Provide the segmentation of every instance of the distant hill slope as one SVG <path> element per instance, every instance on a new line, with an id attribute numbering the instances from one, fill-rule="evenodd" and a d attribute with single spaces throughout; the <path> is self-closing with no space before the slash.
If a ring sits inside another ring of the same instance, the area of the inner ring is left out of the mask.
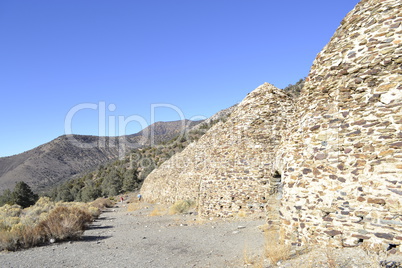
<path id="1" fill-rule="evenodd" d="M 107 163 L 121 156 L 124 156 L 126 151 L 144 146 L 148 146 L 152 144 L 158 144 L 176 137 L 181 131 L 193 127 L 203 121 L 179 120 L 181 121 L 163 122 L 157 122 L 148 127 L 136 134 L 112 138 L 81 135 L 63 135 L 47 143 L 26 152 L 12 156 L 0 158 L 0 194 L 3 190 L 13 188 L 17 181 L 24 181 L 30 185 L 34 190 L 39 191 L 43 190 L 67 180 L 74 176 L 83 172 L 92 170 L 101 164 Z"/>

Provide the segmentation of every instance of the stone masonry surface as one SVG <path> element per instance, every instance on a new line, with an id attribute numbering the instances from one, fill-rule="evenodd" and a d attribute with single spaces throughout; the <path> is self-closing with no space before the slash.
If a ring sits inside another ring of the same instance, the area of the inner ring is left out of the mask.
<path id="1" fill-rule="evenodd" d="M 172 203 L 178 200 L 189 199 L 197 201 L 200 215 L 206 217 L 228 217 L 238 215 L 253 217 L 265 217 L 271 226 L 283 229 L 288 242 L 299 245 L 311 243 L 329 243 L 341 246 L 355 246 L 364 242 L 391 247 L 399 246 L 402 241 L 402 25 L 402 2 L 398 0 L 362 0 L 344 19 L 330 41 L 317 56 L 299 98 L 294 100 L 282 91 L 267 83 L 250 93 L 235 109 L 226 122 L 215 125 L 196 143 L 190 145 L 181 153 L 174 156 L 147 177 L 141 191 L 147 201 Z"/>
<path id="2" fill-rule="evenodd" d="M 316 58 L 306 82 L 297 106 L 296 119 L 288 128 L 289 142 L 282 143 L 278 150 L 277 158 L 279 163 L 277 168 L 282 175 L 283 191 L 280 210 L 282 225 L 286 228 L 289 240 L 298 244 L 309 242 L 330 242 L 337 245 L 353 246 L 365 241 L 372 243 L 384 242 L 389 245 L 399 245 L 402 240 L 402 161 L 402 33 L 402 2 L 393 0 L 363 0 L 344 19 L 329 43 Z"/>
<path id="3" fill-rule="evenodd" d="M 293 104 L 290 98 L 282 91 L 267 83 L 266 83 L 249 94 L 235 109 L 226 122 L 217 124 L 196 143 L 191 144 L 181 153 L 175 155 L 147 177 L 141 190 L 145 200 L 153 202 L 168 202 L 173 203 L 178 200 L 197 200 L 201 216 L 232 216 L 241 213 L 254 217 L 265 217 L 265 206 L 269 202 L 270 192 L 275 191 L 272 187 L 272 161 L 275 150 L 284 138 L 281 132 L 293 112 Z"/>

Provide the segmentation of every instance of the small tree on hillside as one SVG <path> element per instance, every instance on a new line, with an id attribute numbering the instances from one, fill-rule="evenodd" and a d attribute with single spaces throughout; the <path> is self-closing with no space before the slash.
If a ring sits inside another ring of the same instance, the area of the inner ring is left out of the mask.
<path id="1" fill-rule="evenodd" d="M 13 192 L 12 193 L 12 199 L 13 203 L 17 204 L 24 208 L 35 204 L 38 199 L 38 195 L 32 192 L 31 188 L 25 182 L 21 181 L 17 182 Z"/>
<path id="2" fill-rule="evenodd" d="M 123 183 L 121 174 L 115 169 L 114 169 L 109 172 L 109 173 L 103 180 L 101 185 L 102 193 L 103 196 L 114 196 L 120 194 L 122 190 Z"/>
<path id="3" fill-rule="evenodd" d="M 138 186 L 138 173 L 136 169 L 127 169 L 124 174 L 123 176 L 123 180 L 122 191 L 125 192 L 130 192 L 136 190 L 136 189 Z"/>
<path id="4" fill-rule="evenodd" d="M 83 202 L 87 202 L 92 201 L 101 196 L 101 190 L 96 184 L 93 180 L 87 180 L 85 183 L 85 187 L 82 188 L 79 194 L 77 194 L 77 198 L 79 196 L 80 198 L 75 199 Z"/>
<path id="5" fill-rule="evenodd" d="M 6 204 L 11 204 L 9 205 L 13 204 L 12 198 L 12 194 L 11 190 L 7 189 L 2 193 L 4 194 L 0 195 L 0 206 L 2 206 Z"/>

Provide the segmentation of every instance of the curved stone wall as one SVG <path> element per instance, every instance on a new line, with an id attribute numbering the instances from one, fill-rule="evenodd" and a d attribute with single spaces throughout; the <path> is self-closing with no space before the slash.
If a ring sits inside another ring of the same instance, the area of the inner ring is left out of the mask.
<path id="1" fill-rule="evenodd" d="M 249 94 L 235 109 L 225 123 L 220 123 L 213 127 L 196 143 L 189 146 L 181 153 L 172 157 L 147 177 L 141 190 L 142 194 L 147 201 L 172 203 L 178 200 L 192 199 L 198 201 L 200 214 L 207 217 L 214 216 L 230 217 L 240 213 L 252 217 L 265 217 L 265 206 L 271 202 L 270 193 L 277 191 L 271 182 L 273 177 L 271 160 L 274 156 L 275 149 L 285 137 L 281 133 L 289 118 L 289 114 L 293 114 L 293 103 L 287 94 L 271 85 L 266 83 Z"/>
<path id="2" fill-rule="evenodd" d="M 375 243 L 383 241 L 388 244 L 400 244 L 402 240 L 402 160 L 402 26 L 402 2 L 393 0 L 363 0 L 345 18 L 329 43 L 317 56 L 302 92 L 295 123 L 288 132 L 291 137 L 290 142 L 281 144 L 277 157 L 283 159 L 281 169 L 284 190 L 281 206 L 282 224 L 288 229 L 288 238 L 295 243 L 331 241 L 340 245 L 356 245 L 364 241 Z"/>

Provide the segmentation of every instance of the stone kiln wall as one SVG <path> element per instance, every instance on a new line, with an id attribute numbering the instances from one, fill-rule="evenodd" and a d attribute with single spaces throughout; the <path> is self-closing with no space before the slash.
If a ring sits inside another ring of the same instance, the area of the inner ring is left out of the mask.
<path id="1" fill-rule="evenodd" d="M 283 139 L 282 132 L 283 126 L 287 124 L 288 115 L 293 113 L 293 103 L 287 94 L 271 85 L 266 83 L 249 94 L 235 109 L 225 123 L 217 124 L 196 143 L 189 146 L 181 153 L 174 156 L 147 177 L 141 190 L 142 194 L 147 201 L 172 203 L 178 200 L 192 199 L 198 201 L 200 214 L 207 217 L 216 216 L 228 217 L 240 213 L 253 217 L 265 217 L 265 206 L 274 201 L 270 199 L 270 193 L 277 191 L 275 187 L 275 175 L 272 170 L 272 160 L 275 150 Z"/>
<path id="2" fill-rule="evenodd" d="M 277 154 L 278 167 L 281 171 L 284 190 L 281 205 L 282 225 L 287 230 L 288 238 L 293 242 L 299 244 L 306 242 L 332 242 L 339 245 L 353 246 L 364 241 L 372 243 L 383 242 L 387 244 L 399 245 L 402 241 L 402 86 L 402 2 L 395 0 L 363 0 L 345 18 L 329 43 L 317 57 L 302 92 L 295 123 L 289 130 L 289 142 L 282 143 Z"/>
<path id="3" fill-rule="evenodd" d="M 196 143 L 191 145 L 150 174 L 141 190 L 144 197 L 147 201 L 172 203 L 177 200 L 188 199 L 197 200 L 200 214 L 205 217 L 217 216 L 228 217 L 240 213 L 253 217 L 266 216 L 269 224 L 273 227 L 284 229 L 288 241 L 294 244 L 317 243 L 330 243 L 346 246 L 354 246 L 366 241 L 373 244 L 378 243 L 394 246 L 402 243 L 402 12 L 402 4 L 400 0 L 363 0 L 345 18 L 329 43 L 316 58 L 300 97 L 295 103 L 283 92 L 268 84 L 264 84 L 251 93 L 234 110 L 227 122 L 216 125 Z"/>

